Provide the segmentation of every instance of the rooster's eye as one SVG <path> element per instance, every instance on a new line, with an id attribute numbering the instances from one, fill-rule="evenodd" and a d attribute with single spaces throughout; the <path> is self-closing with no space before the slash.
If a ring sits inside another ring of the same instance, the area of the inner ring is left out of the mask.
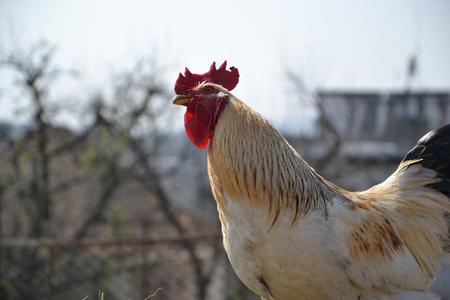
<path id="1" fill-rule="evenodd" d="M 212 92 L 214 90 L 210 87 L 206 87 L 204 90 L 204 93 L 208 94 Z"/>

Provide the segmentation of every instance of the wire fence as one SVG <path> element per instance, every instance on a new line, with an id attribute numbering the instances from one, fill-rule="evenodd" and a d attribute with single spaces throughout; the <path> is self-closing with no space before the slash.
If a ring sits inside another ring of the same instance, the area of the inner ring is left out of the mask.
<path id="1" fill-rule="evenodd" d="M 124 299 L 219 299 L 256 299 L 237 279 L 229 266 L 219 235 L 160 240 L 147 239 L 103 241 L 94 240 L 90 241 L 11 240 L 3 240 L 0 246 L 0 299 L 99 299 L 99 290 L 104 294 L 103 300 Z M 191 251 L 195 252 L 196 261 L 192 259 Z"/>

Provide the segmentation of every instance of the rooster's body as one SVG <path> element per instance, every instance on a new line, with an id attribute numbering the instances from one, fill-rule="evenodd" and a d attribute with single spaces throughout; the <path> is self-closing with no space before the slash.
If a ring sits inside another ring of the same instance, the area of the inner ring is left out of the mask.
<path id="1" fill-rule="evenodd" d="M 409 152 L 395 173 L 384 182 L 364 192 L 348 192 L 323 179 L 311 168 L 272 125 L 234 96 L 225 87 L 229 82 L 208 78 L 185 92 L 178 92 L 174 103 L 189 106 L 185 119 L 187 134 L 201 148 L 209 142 L 208 155 L 208 169 L 213 193 L 217 202 L 224 240 L 224 245 L 231 263 L 238 276 L 251 290 L 265 299 L 287 300 L 292 299 L 436 299 L 431 295 L 425 293 L 436 273 L 449 245 L 448 215 L 450 210 L 449 190 L 450 160 L 450 127 L 445 127 L 424 137 L 414 149 Z"/>

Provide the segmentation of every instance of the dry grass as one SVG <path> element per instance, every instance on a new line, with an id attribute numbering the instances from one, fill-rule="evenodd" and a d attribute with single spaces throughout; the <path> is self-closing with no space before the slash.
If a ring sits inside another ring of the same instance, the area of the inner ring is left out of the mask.
<path id="1" fill-rule="evenodd" d="M 144 300 L 147 300 L 157 295 L 157 293 L 161 290 L 163 289 L 160 286 L 154 293 L 146 297 Z M 99 299 L 100 300 L 104 300 L 104 292 L 103 292 L 100 290 L 98 295 Z M 88 296 L 87 296 L 84 298 L 80 300 L 84 300 L 88 299 Z"/>

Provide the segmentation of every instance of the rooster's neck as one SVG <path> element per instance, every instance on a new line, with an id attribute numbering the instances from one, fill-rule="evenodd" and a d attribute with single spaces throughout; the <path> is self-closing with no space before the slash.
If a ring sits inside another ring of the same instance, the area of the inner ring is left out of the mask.
<path id="1" fill-rule="evenodd" d="M 312 210 L 322 210 L 326 217 L 329 204 L 335 196 L 340 196 L 341 191 L 336 187 L 318 175 L 301 157 L 274 127 L 270 123 L 239 100 L 232 97 L 222 112 L 212 135 L 208 152 L 208 170 L 214 196 L 218 204 L 218 208 L 221 218 L 227 217 L 226 201 L 248 201 L 252 207 L 264 206 L 272 226 L 276 223 L 280 215 L 292 210 L 292 225 L 296 224 L 300 216 L 308 214 Z"/>

